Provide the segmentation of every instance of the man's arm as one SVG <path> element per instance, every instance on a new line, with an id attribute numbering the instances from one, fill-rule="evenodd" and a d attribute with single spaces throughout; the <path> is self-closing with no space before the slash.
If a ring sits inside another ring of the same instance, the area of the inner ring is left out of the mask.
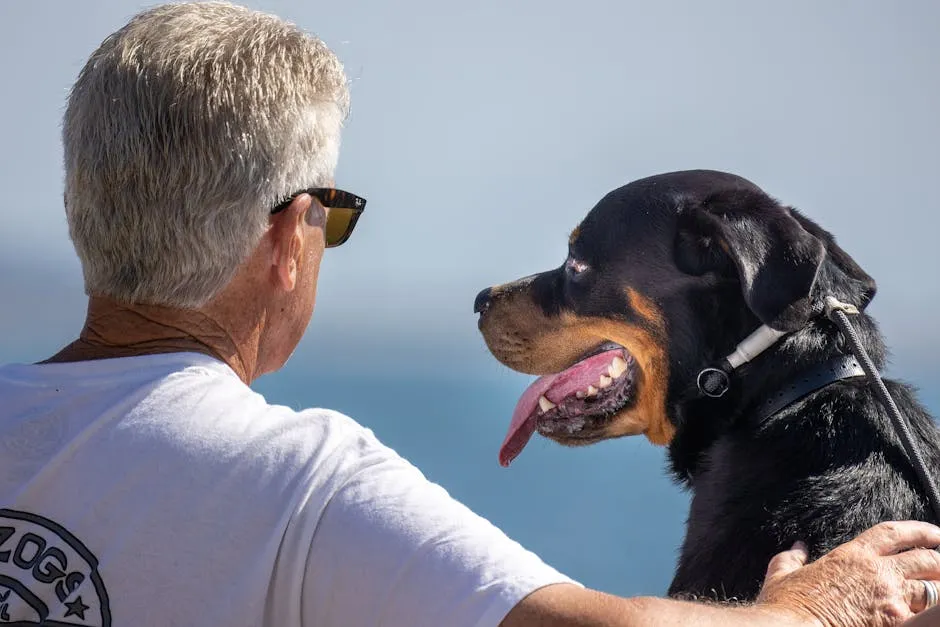
<path id="1" fill-rule="evenodd" d="M 501 624 L 501 627 L 661 627 L 665 626 L 726 627 L 753 627 L 763 625 L 803 627 L 812 623 L 795 615 L 782 613 L 756 606 L 734 608 L 648 597 L 623 598 L 571 585 L 561 584 L 539 589 L 517 605 Z"/>
<path id="2" fill-rule="evenodd" d="M 924 607 L 923 579 L 940 580 L 940 555 L 935 551 L 915 548 L 940 546 L 940 529 L 925 523 L 911 522 L 883 523 L 805 567 L 806 553 L 801 547 L 782 553 L 771 561 L 759 603 L 745 607 L 718 606 L 653 598 L 626 599 L 569 585 L 548 586 L 529 595 L 508 614 L 500 627 L 608 627 L 685 626 L 709 627 L 782 626 L 851 627 L 869 625 L 876 627 L 898 624 Z"/>
<path id="3" fill-rule="evenodd" d="M 668 625 L 696 627 L 756 627 L 762 625 L 804 627 L 813 623 L 796 615 L 757 606 L 743 607 L 726 607 L 651 597 L 636 597 L 628 599 L 564 584 L 560 584 L 535 591 L 513 609 L 499 627 L 662 627 Z"/>

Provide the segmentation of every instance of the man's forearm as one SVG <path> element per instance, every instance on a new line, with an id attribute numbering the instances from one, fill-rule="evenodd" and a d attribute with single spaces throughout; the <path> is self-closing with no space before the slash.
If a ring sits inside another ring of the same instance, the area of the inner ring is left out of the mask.
<path id="1" fill-rule="evenodd" d="M 742 627 L 804 627 L 815 623 L 811 620 L 783 610 L 759 606 L 746 606 L 711 605 L 648 597 L 640 597 L 627 599 L 570 585 L 556 585 L 538 590 L 521 602 L 504 620 L 500 627 L 644 627 L 651 626 Z"/>
<path id="2" fill-rule="evenodd" d="M 804 618 L 783 610 L 753 605 L 746 606 L 714 605 L 648 597 L 630 599 L 622 599 L 623 604 L 633 608 L 628 617 L 624 617 L 622 624 L 641 627 L 657 625 L 663 626 L 730 627 L 804 627 L 817 624 L 807 617 Z"/>

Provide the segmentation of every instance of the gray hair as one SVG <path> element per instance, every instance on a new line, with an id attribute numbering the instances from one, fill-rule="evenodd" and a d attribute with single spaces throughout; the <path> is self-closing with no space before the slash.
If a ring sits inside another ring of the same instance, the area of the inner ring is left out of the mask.
<path id="1" fill-rule="evenodd" d="M 226 286 L 268 228 L 268 210 L 284 197 L 306 187 L 326 185 L 333 178 L 338 156 L 340 130 L 348 111 L 348 84 L 341 64 L 323 42 L 276 17 L 222 2 L 167 4 L 141 13 L 103 42 L 87 61 L 70 93 L 63 125 L 66 212 L 70 235 L 82 264 L 86 292 L 128 302 L 199 308 Z"/>

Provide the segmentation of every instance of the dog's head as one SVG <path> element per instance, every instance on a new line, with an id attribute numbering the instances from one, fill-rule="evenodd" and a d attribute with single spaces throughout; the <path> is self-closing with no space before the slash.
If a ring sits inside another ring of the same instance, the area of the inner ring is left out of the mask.
<path id="1" fill-rule="evenodd" d="M 568 259 L 558 268 L 481 291 L 476 300 L 479 327 L 493 356 L 512 369 L 542 376 L 521 396 L 499 458 L 505 466 L 518 454 L 535 431 L 565 445 L 581 445 L 622 436 L 644 434 L 655 444 L 669 444 L 681 422 L 681 404 L 700 369 L 728 354 L 743 337 L 762 323 L 786 332 L 802 328 L 819 311 L 826 293 L 864 308 L 875 293 L 874 281 L 835 243 L 831 235 L 789 207 L 781 205 L 744 178 L 716 171 L 687 171 L 659 175 L 635 181 L 606 195 L 570 235 Z"/>

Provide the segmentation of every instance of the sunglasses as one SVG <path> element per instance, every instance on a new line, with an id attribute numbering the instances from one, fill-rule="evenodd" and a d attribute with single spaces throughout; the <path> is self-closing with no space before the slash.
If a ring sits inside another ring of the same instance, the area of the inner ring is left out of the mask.
<path id="1" fill-rule="evenodd" d="M 309 188 L 294 193 L 274 207 L 270 213 L 274 215 L 284 210 L 300 195 L 306 193 L 317 199 L 327 210 L 327 222 L 324 229 L 326 247 L 335 247 L 344 243 L 350 236 L 366 204 L 365 199 L 349 192 L 333 188 Z"/>

